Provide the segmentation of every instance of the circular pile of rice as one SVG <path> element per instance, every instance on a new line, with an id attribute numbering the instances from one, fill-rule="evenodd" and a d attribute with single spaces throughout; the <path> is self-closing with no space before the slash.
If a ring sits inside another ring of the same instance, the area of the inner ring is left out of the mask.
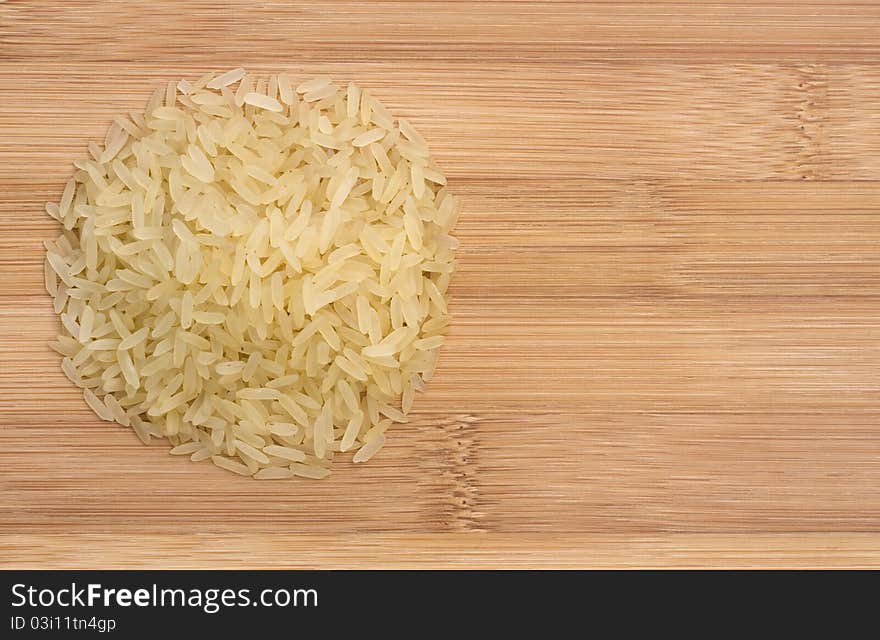
<path id="1" fill-rule="evenodd" d="M 65 228 L 58 240 L 47 242 L 46 284 L 63 329 L 51 346 L 63 355 L 62 368 L 99 418 L 131 427 L 146 444 L 153 437 L 169 439 L 172 451 L 253 478 L 327 477 L 334 453 L 354 451 L 353 462 L 367 461 L 382 447 L 390 424 L 405 421 L 415 395 L 431 377 L 448 323 L 447 292 L 458 242 L 451 234 L 459 209 L 420 134 L 405 119 L 394 120 L 376 98 L 351 83 L 343 90 L 324 77 L 293 86 L 285 74 L 258 79 L 238 69 L 220 75 L 170 83 L 152 96 L 145 113 L 115 118 L 103 145 L 89 144 L 90 158 L 75 161 L 76 171 L 58 203 L 45 208 Z"/>

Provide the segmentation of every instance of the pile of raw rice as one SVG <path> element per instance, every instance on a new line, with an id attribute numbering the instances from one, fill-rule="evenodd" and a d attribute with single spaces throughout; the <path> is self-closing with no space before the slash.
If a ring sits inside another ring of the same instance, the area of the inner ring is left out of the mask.
<path id="1" fill-rule="evenodd" d="M 89 144 L 90 158 L 79 160 L 58 204 L 49 203 L 45 210 L 65 227 L 58 240 L 47 242 L 46 284 L 63 329 L 51 346 L 64 356 L 61 367 L 99 417 L 131 427 L 145 444 L 153 437 L 169 439 L 172 451 L 253 478 L 326 477 L 334 454 L 355 450 L 353 462 L 367 461 L 382 447 L 390 424 L 405 421 L 415 395 L 431 377 L 448 322 L 446 297 L 458 241 L 450 235 L 459 209 L 420 134 L 405 119 L 394 120 L 376 98 L 351 83 L 343 90 L 324 77 L 293 85 L 286 74 L 259 79 L 240 70 L 171 83 L 154 93 L 144 113 L 115 118 L 103 145 Z"/>

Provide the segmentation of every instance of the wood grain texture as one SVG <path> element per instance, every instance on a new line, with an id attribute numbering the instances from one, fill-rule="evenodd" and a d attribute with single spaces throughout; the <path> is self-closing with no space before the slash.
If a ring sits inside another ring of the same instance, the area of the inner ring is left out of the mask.
<path id="1" fill-rule="evenodd" d="M 815 567 L 880 566 L 880 72 L 880 5 L 873 2 L 376 2 L 12 2 L 0 3 L 0 473 L 0 567 Z M 157 81 L 243 64 L 253 69 L 354 78 L 421 129 L 465 206 L 459 227 L 461 266 L 453 287 L 454 326 L 430 390 L 418 401 L 412 422 L 395 430 L 382 454 L 365 466 L 340 463 L 329 482 L 259 483 L 166 455 L 164 446 L 145 447 L 128 431 L 95 420 L 45 344 L 58 326 L 42 284 L 41 240 L 56 233 L 41 204 L 58 197 L 74 160 L 118 112 L 141 107 Z"/>

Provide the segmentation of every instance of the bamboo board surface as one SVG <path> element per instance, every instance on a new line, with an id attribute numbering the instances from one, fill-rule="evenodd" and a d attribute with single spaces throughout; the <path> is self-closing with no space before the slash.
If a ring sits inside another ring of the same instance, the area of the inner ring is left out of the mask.
<path id="1" fill-rule="evenodd" d="M 729 567 L 880 566 L 880 36 L 880 5 L 872 2 L 398 2 L 104 2 L 13 0 L 0 9 L 0 567 Z M 384 451 L 367 465 L 336 464 L 328 482 L 259 483 L 167 455 L 164 445 L 143 446 L 130 431 L 97 421 L 45 345 L 58 325 L 42 285 L 42 240 L 56 233 L 41 204 L 56 198 L 87 141 L 102 136 L 112 114 L 141 107 L 158 81 L 236 67 L 356 80 L 421 129 L 465 206 L 457 233 L 462 243 L 452 306 L 454 325 L 429 392 L 418 399 L 412 423 L 395 428 Z"/>

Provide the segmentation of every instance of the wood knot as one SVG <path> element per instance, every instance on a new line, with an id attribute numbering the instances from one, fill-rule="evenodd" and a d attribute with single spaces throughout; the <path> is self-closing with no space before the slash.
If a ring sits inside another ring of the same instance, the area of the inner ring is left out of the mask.
<path id="1" fill-rule="evenodd" d="M 800 148 L 798 160 L 798 172 L 802 180 L 813 180 L 825 177 L 830 166 L 828 133 L 826 120 L 828 107 L 828 84 L 826 70 L 818 65 L 804 65 L 796 68 L 796 73 L 800 80 L 796 86 L 795 114 Z"/>
<path id="2" fill-rule="evenodd" d="M 427 422 L 424 426 L 419 427 L 419 458 L 425 470 L 420 479 L 421 490 L 428 493 L 425 517 L 428 526 L 445 531 L 482 531 L 480 522 L 483 515 L 478 509 L 478 487 L 479 449 L 476 436 L 479 420 L 476 416 L 464 414 Z"/>

